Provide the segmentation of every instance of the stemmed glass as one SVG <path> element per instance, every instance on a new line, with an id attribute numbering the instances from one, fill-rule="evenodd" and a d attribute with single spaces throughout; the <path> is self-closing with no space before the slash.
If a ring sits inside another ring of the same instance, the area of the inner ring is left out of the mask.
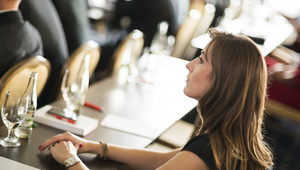
<path id="1" fill-rule="evenodd" d="M 1 116 L 3 121 L 5 125 L 8 129 L 8 136 L 5 138 L 1 138 L 0 140 L 0 144 L 5 147 L 16 147 L 20 146 L 20 143 L 17 138 L 14 138 L 14 129 L 15 129 L 21 124 L 24 119 L 27 112 L 28 106 L 28 96 L 24 96 L 24 94 L 19 91 L 6 91 L 5 96 L 4 102 L 1 109 Z"/>
<path id="2" fill-rule="evenodd" d="M 81 107 L 84 105 L 85 99 L 89 84 L 89 69 L 88 64 L 89 66 L 89 60 L 90 56 L 86 55 L 83 59 L 80 68 L 77 73 L 76 75 L 71 75 L 68 68 L 67 70 L 66 68 L 63 79 L 61 88 L 63 99 L 64 99 L 66 103 L 66 107 L 64 110 L 65 116 L 73 119 L 75 121 L 80 112 Z"/>

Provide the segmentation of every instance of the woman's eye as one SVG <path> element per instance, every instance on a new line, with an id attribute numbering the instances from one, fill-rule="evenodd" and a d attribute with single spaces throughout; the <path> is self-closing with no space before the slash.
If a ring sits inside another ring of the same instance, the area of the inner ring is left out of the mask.
<path id="1" fill-rule="evenodd" d="M 199 59 L 200 60 L 199 63 L 203 64 L 203 60 L 200 56 Z"/>

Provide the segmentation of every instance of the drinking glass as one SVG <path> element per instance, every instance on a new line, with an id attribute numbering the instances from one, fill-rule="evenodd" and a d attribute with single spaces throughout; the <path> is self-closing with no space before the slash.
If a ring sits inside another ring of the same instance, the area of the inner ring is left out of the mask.
<path id="1" fill-rule="evenodd" d="M 89 55 L 87 55 L 83 60 L 80 67 L 76 75 L 71 75 L 68 69 L 65 71 L 63 79 L 61 88 L 63 99 L 64 99 L 66 103 L 66 107 L 64 110 L 65 116 L 68 117 L 73 118 L 71 119 L 76 120 L 76 118 L 80 113 L 81 107 L 84 105 L 85 99 L 89 84 L 89 70 L 88 66 L 89 62 Z"/>
<path id="2" fill-rule="evenodd" d="M 5 125 L 8 129 L 8 136 L 5 138 L 1 138 L 0 140 L 0 144 L 5 147 L 16 147 L 20 146 L 20 141 L 19 143 L 18 138 L 14 138 L 14 129 L 18 127 L 21 124 L 25 117 L 27 112 L 28 106 L 28 96 L 24 96 L 24 94 L 19 91 L 6 91 L 5 96 L 4 102 L 1 109 L 1 116 L 3 121 Z"/>

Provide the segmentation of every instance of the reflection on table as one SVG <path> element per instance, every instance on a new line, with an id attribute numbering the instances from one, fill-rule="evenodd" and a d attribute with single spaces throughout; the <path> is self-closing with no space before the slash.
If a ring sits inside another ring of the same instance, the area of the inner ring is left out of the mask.
<path id="1" fill-rule="evenodd" d="M 109 116 L 117 117 L 123 119 L 133 122 L 135 128 L 140 126 L 142 130 L 152 128 L 155 130 L 146 131 L 142 136 L 122 129 L 99 125 L 93 132 L 85 136 L 84 138 L 97 141 L 102 140 L 112 144 L 116 144 L 128 147 L 143 148 L 150 144 L 156 138 L 176 121 L 182 117 L 196 105 L 197 101 L 189 98 L 184 95 L 183 91 L 188 70 L 184 67 L 187 61 L 171 57 L 163 56 L 150 56 L 149 60 L 158 62 L 158 65 L 144 69 L 142 76 L 144 76 L 146 82 L 128 82 L 124 81 L 117 76 L 113 76 L 91 85 L 88 91 L 86 100 L 91 103 L 102 106 L 104 110 L 102 113 L 94 109 L 86 107 L 83 108 L 83 115 L 98 119 L 101 122 Z M 37 149 L 41 142 L 52 136 L 63 132 L 64 131 L 41 124 L 38 124 L 38 128 L 35 128 L 30 139 L 20 139 L 22 145 L 18 148 L 8 148 L 0 147 L 0 156 L 41 169 L 65 169 L 63 165 L 58 164 L 52 157 L 47 150 L 41 152 Z M 104 161 L 92 154 L 82 154 L 80 157 L 90 169 L 120 169 L 123 165 L 119 163 L 108 160 Z M 65 104 L 62 99 L 50 104 L 57 107 L 64 108 Z M 0 129 L 0 136 L 6 136 L 6 129 L 3 125 Z M 120 122 L 119 121 L 107 123 L 117 126 Z"/>

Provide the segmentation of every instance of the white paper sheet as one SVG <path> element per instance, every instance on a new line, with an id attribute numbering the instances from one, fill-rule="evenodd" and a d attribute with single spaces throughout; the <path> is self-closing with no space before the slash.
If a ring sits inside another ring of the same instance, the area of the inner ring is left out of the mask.
<path id="1" fill-rule="evenodd" d="M 25 164 L 23 164 L 13 160 L 5 158 L 1 156 L 0 157 L 0 163 L 1 167 L 0 169 L 7 170 L 40 170 L 36 168 Z"/>
<path id="2" fill-rule="evenodd" d="M 106 127 L 125 132 L 133 134 L 140 136 L 146 137 L 152 139 L 156 138 L 159 132 L 158 129 L 152 126 L 142 123 L 132 120 L 118 116 L 114 115 L 108 115 L 101 121 L 100 125 Z"/>

